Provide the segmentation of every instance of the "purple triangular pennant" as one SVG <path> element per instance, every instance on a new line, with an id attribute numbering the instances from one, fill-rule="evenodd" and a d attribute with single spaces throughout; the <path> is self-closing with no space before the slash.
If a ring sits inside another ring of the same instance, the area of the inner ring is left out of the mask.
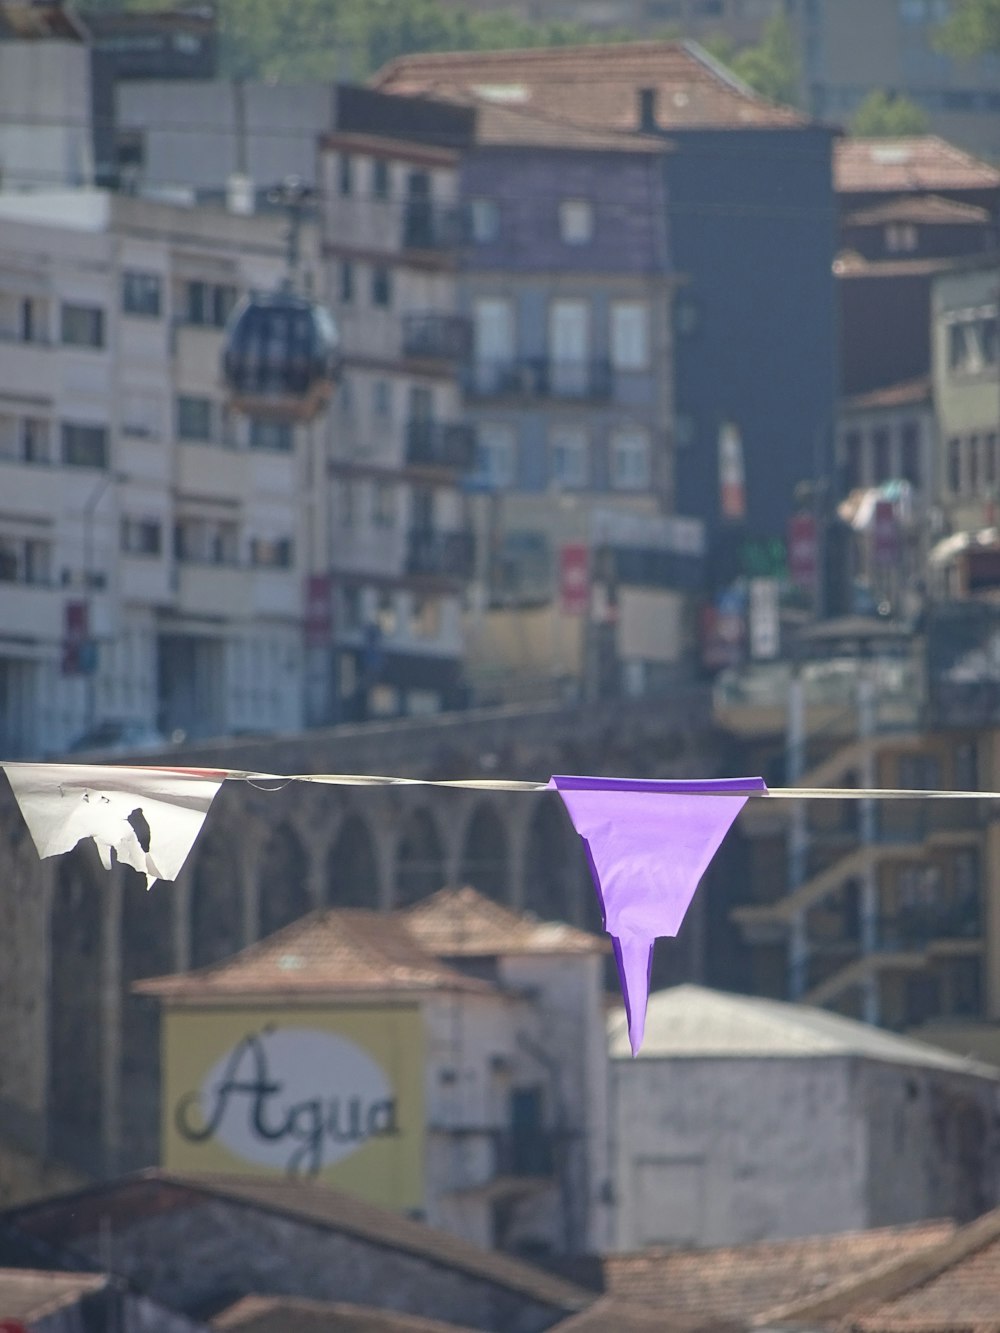
<path id="1" fill-rule="evenodd" d="M 767 791 L 763 778 L 669 781 L 553 776 L 551 783 L 562 797 L 577 833 L 583 838 L 606 929 L 612 937 L 627 1014 L 632 1055 L 638 1053 L 643 1037 L 653 945 L 657 936 L 676 936 L 704 871 L 751 793 Z"/>

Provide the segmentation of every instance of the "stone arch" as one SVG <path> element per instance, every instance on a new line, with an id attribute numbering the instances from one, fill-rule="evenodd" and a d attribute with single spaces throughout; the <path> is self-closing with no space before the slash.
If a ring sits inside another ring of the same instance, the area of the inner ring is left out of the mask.
<path id="1" fill-rule="evenodd" d="M 497 900 L 504 900 L 509 894 L 509 841 L 505 824 L 491 802 L 482 802 L 476 805 L 466 826 L 461 855 L 460 881 Z"/>
<path id="2" fill-rule="evenodd" d="M 190 897 L 190 967 L 195 968 L 209 965 L 228 957 L 243 946 L 243 906 L 235 835 L 230 837 L 210 829 L 199 838 L 197 859 L 193 870 Z"/>
<path id="3" fill-rule="evenodd" d="M 349 814 L 344 821 L 328 853 L 326 861 L 325 894 L 327 904 L 333 907 L 353 907 L 377 909 L 379 905 L 379 872 L 374 840 L 367 821 L 357 814 Z"/>
<path id="4" fill-rule="evenodd" d="M 168 974 L 174 970 L 174 915 L 176 904 L 174 885 L 157 882 L 148 892 L 143 878 L 128 867 L 122 867 L 120 935 L 121 945 L 121 1104 L 125 1111 L 121 1121 L 120 1169 L 127 1171 L 157 1164 L 159 1153 L 160 1079 L 160 1004 L 154 997 L 132 994 L 132 983 L 147 977 Z"/>
<path id="5" fill-rule="evenodd" d="M 412 811 L 405 820 L 397 846 L 395 885 L 395 902 L 397 906 L 405 906 L 424 898 L 444 886 L 445 874 L 445 849 L 437 824 L 427 809 L 421 807 Z"/>
<path id="6" fill-rule="evenodd" d="M 102 916 L 104 907 L 95 850 L 90 840 L 62 857 L 56 874 L 50 913 L 47 1098 L 50 1152 L 56 1157 L 89 1173 L 102 1171 L 102 1085 L 104 1031 L 102 1005 Z"/>
<path id="7" fill-rule="evenodd" d="M 310 900 L 308 888 L 309 861 L 303 843 L 287 820 L 272 830 L 261 852 L 257 877 L 259 934 L 266 937 L 307 913 L 313 905 Z"/>
<path id="8" fill-rule="evenodd" d="M 560 798 L 554 795 L 544 795 L 538 801 L 528 826 L 524 860 L 525 907 L 542 918 L 575 921 L 579 904 L 580 863 L 584 859 L 580 844 L 572 835 L 572 828 Z"/>

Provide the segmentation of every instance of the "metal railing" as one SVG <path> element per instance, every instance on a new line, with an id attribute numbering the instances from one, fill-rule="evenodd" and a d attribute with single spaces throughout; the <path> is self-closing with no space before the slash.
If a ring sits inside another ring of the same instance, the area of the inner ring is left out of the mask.
<path id="1" fill-rule="evenodd" d="M 474 568 L 475 546 L 473 533 L 466 531 L 454 531 L 446 532 L 435 529 L 420 528 L 409 531 L 408 538 L 406 569 L 408 574 L 435 576 L 463 579 L 471 577 Z"/>
<path id="2" fill-rule="evenodd" d="M 546 357 L 497 360 L 477 360 L 468 366 L 463 377 L 463 390 L 468 398 L 490 398 L 505 397 L 559 399 L 590 401 L 610 399 L 613 395 L 614 379 L 610 362 L 606 360 L 570 361 Z"/>
<path id="3" fill-rule="evenodd" d="M 474 466 L 476 439 L 475 429 L 471 424 L 456 422 L 444 422 L 422 419 L 411 419 L 406 426 L 406 461 L 408 465 L 440 467 L 465 472 Z"/>
<path id="4" fill-rule="evenodd" d="M 472 343 L 471 322 L 463 316 L 438 312 L 404 314 L 402 321 L 402 350 L 404 356 L 418 359 L 464 361 L 469 355 Z"/>

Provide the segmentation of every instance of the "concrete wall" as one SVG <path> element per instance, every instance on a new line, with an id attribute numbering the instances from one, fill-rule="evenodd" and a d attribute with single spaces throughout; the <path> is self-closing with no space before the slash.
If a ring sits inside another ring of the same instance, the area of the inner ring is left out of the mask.
<path id="1" fill-rule="evenodd" d="M 650 1244 L 723 1245 L 863 1228 L 867 1224 L 865 1127 L 845 1062 L 840 1060 L 716 1059 L 612 1061 L 613 1134 L 617 1209 L 616 1242 L 619 1249 L 637 1249 Z"/>

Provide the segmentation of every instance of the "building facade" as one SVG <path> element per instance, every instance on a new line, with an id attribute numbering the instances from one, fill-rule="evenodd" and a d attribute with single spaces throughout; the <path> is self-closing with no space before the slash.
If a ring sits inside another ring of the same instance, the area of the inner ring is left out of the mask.
<path id="1" fill-rule="evenodd" d="M 221 383 L 222 330 L 233 306 L 249 289 L 273 289 L 284 273 L 284 242 L 280 220 L 235 218 L 220 211 L 179 209 L 97 192 L 44 192 L 2 196 L 0 444 L 10 500 L 0 526 L 3 586 L 2 727 L 4 753 L 25 756 L 57 751 L 108 723 L 159 734 L 218 735 L 241 729 L 289 730 L 301 726 L 306 444 L 299 429 L 229 415 Z"/>
<path id="2" fill-rule="evenodd" d="M 458 145 L 472 130 L 467 114 L 443 105 L 423 128 L 409 101 L 342 87 L 338 92 L 336 130 L 323 138 L 321 151 L 322 241 L 327 300 L 337 319 L 346 351 L 339 409 L 333 416 L 328 474 L 330 576 L 332 581 L 335 671 L 346 713 L 356 717 L 435 711 L 462 702 L 462 592 L 474 573 L 474 543 L 461 483 L 474 464 L 475 432 L 462 411 L 457 372 L 469 353 L 471 329 L 458 307 L 457 252 L 462 239 L 458 201 Z"/>

